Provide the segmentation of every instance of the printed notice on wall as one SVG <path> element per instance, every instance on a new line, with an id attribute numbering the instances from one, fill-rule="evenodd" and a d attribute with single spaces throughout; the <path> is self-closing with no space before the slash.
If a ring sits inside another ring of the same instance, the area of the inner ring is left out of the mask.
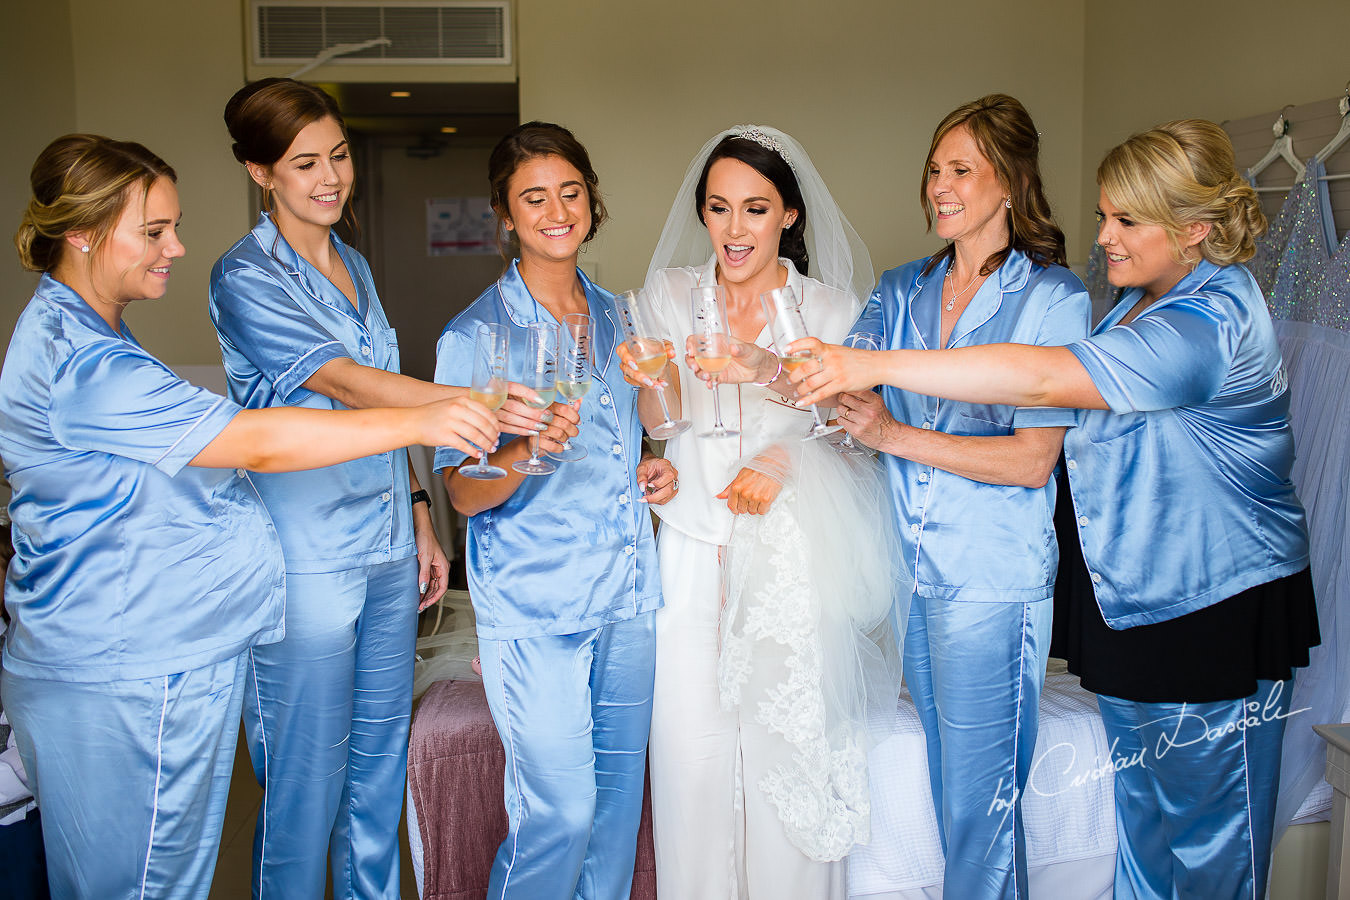
<path id="1" fill-rule="evenodd" d="M 497 252 L 494 229 L 496 221 L 487 197 L 456 197 L 452 198 L 427 198 L 427 256 L 494 254 Z"/>

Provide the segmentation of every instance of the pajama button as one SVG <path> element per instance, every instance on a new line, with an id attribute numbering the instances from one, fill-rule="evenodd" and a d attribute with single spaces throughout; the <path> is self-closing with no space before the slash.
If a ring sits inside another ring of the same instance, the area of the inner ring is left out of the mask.
<path id="1" fill-rule="evenodd" d="M 634 554 L 635 550 L 633 546 L 629 545 L 624 547 L 624 552 L 626 556 L 630 556 Z"/>
<path id="2" fill-rule="evenodd" d="M 1080 516 L 1078 519 L 1078 525 L 1085 527 L 1090 523 L 1088 517 L 1084 516 Z"/>
<path id="3" fill-rule="evenodd" d="M 385 492 L 381 494 L 380 500 L 384 502 L 389 502 L 391 498 L 391 494 L 389 492 Z"/>
<path id="4" fill-rule="evenodd" d="M 362 345 L 361 352 L 363 356 L 369 357 L 372 355 L 372 351 L 370 347 Z"/>
<path id="5" fill-rule="evenodd" d="M 918 476 L 918 481 L 921 483 L 925 483 L 929 480 L 929 476 L 927 472 L 920 472 Z"/>
<path id="6" fill-rule="evenodd" d="M 1066 463 L 1068 469 L 1073 470 L 1077 468 L 1077 463 L 1075 459 L 1068 459 Z"/>
<path id="7" fill-rule="evenodd" d="M 601 405 L 606 406 L 610 405 L 610 399 L 608 395 L 604 393 L 601 397 L 600 401 Z"/>
<path id="8" fill-rule="evenodd" d="M 920 531 L 920 526 L 917 524 L 911 524 L 910 529 L 911 533 L 917 535 Z"/>
<path id="9" fill-rule="evenodd" d="M 612 452 L 616 455 L 622 455 L 622 445 L 618 443 L 612 444 Z"/>
<path id="10" fill-rule="evenodd" d="M 1094 584 L 1102 582 L 1102 577 L 1099 573 L 1093 572 L 1089 574 Z"/>
<path id="11" fill-rule="evenodd" d="M 247 475 L 245 468 L 237 468 L 236 471 L 238 477 L 243 478 Z"/>
<path id="12" fill-rule="evenodd" d="M 928 422 L 924 422 L 921 427 L 926 430 L 931 430 L 933 426 Z"/>

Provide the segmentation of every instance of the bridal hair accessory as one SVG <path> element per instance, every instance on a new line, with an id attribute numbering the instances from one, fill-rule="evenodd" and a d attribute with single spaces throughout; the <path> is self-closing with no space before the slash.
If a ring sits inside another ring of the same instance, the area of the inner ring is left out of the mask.
<path id="1" fill-rule="evenodd" d="M 796 172 L 791 156 L 787 150 L 777 138 L 762 131 L 758 128 L 753 126 L 741 126 L 732 130 L 737 137 L 750 140 L 776 153 Z"/>

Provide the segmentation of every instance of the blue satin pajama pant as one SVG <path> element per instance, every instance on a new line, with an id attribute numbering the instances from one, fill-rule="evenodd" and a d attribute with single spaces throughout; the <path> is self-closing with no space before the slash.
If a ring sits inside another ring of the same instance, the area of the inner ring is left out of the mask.
<path id="1" fill-rule="evenodd" d="M 80 683 L 22 677 L 4 673 L 4 704 L 40 806 L 51 895 L 58 900 L 121 900 L 206 898 L 210 892 L 237 740 L 245 659 L 244 655 L 177 674 L 140 680 Z"/>
<path id="2" fill-rule="evenodd" d="M 400 867 L 397 831 L 403 803 L 411 707 L 418 596 L 416 557 L 332 574 L 287 574 L 286 635 L 283 641 L 253 649 L 243 714 L 255 773 L 265 792 L 255 831 L 253 895 L 264 900 L 303 900 L 324 897 L 326 863 L 331 855 L 334 898 L 398 900 Z"/>
<path id="3" fill-rule="evenodd" d="M 486 698 L 506 753 L 504 798 L 509 820 L 509 833 L 494 857 L 487 898 L 622 900 L 630 895 L 641 811 L 653 687 L 655 639 L 652 613 L 577 634 L 497 641 L 479 640 Z"/>
<path id="4" fill-rule="evenodd" d="M 1038 706 L 1050 640 L 1052 601 L 1016 602 L 980 602 L 937 600 L 913 595 L 904 647 L 904 675 L 925 731 L 931 790 L 945 856 L 944 897 L 967 899 L 1027 897 L 1027 871 L 1019 801 L 1033 760 L 1038 722 Z"/>
<path id="5" fill-rule="evenodd" d="M 1285 716 L 1293 683 L 1261 681 L 1255 694 L 1242 700 L 1193 704 L 1133 702 L 1099 694 L 1098 702 L 1117 769 L 1114 781 L 1118 849 L 1114 896 L 1123 900 L 1170 900 L 1174 898 L 1263 898 L 1269 869 Z"/>

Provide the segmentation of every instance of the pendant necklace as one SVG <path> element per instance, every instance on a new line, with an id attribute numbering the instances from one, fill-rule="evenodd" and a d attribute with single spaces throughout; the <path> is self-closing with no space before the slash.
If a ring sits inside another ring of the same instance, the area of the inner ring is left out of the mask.
<path id="1" fill-rule="evenodd" d="M 954 265 L 948 269 L 945 278 L 952 287 L 953 293 L 951 299 L 945 304 L 944 309 L 947 311 L 952 311 L 957 300 L 962 294 L 966 293 L 980 276 L 979 272 L 971 278 L 966 287 L 957 292 L 954 287 L 954 281 L 952 277 L 954 269 Z"/>

